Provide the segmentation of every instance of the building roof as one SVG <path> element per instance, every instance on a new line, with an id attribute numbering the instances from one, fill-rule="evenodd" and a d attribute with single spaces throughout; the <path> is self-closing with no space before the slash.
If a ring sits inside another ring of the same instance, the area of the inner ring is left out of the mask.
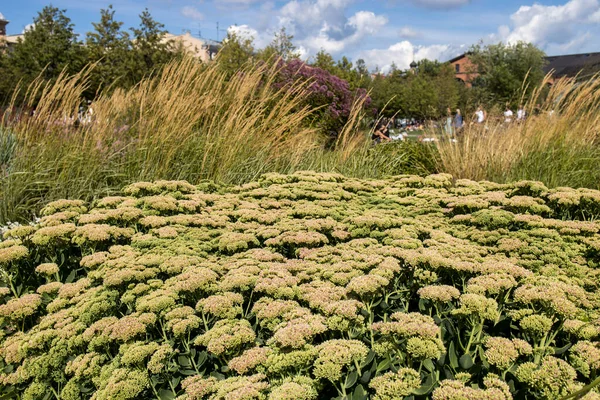
<path id="1" fill-rule="evenodd" d="M 463 53 L 447 61 L 449 63 L 453 63 L 469 55 L 468 51 L 467 53 Z"/>
<path id="2" fill-rule="evenodd" d="M 2 13 L 0 13 L 0 20 L 5 21 L 7 21 L 5 17 L 4 17 Z"/>
<path id="3" fill-rule="evenodd" d="M 546 57 L 547 64 L 545 65 L 544 70 L 547 73 L 551 71 L 554 71 L 553 75 L 558 78 L 563 77 L 574 77 L 578 75 L 586 75 L 593 74 L 600 71 L 600 52 L 594 53 L 586 53 L 569 55 L 565 55 Z"/>
<path id="4" fill-rule="evenodd" d="M 25 35 L 21 34 L 16 34 L 14 35 L 10 35 L 4 36 L 4 40 L 8 43 L 11 44 L 15 44 L 17 43 L 19 39 L 23 39 Z"/>

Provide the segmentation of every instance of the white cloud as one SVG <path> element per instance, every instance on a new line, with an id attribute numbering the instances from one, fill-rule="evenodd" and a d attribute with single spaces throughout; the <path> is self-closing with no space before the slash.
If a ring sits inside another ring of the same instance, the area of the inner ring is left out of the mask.
<path id="1" fill-rule="evenodd" d="M 349 6 L 354 0 L 290 0 L 277 10 L 269 10 L 271 17 L 267 19 L 270 23 L 258 30 L 247 25 L 229 28 L 237 31 L 242 30 L 248 32 L 254 37 L 256 47 L 263 47 L 270 43 L 274 34 L 282 27 L 286 28 L 287 33 L 294 36 L 293 41 L 304 60 L 322 49 L 335 55 L 347 51 L 349 47 L 377 33 L 388 21 L 387 17 L 368 11 L 358 11 L 348 17 L 346 13 Z"/>
<path id="2" fill-rule="evenodd" d="M 383 16 L 379 16 L 369 11 L 359 11 L 345 21 L 344 25 L 340 26 L 330 25 L 325 21 L 317 34 L 308 36 L 298 41 L 309 53 L 314 53 L 321 49 L 334 54 L 340 53 L 352 45 L 358 42 L 366 37 L 374 34 L 387 23 L 387 18 Z"/>
<path id="3" fill-rule="evenodd" d="M 415 5 L 420 7 L 440 9 L 444 9 L 457 8 L 469 4 L 472 0 L 402 0 L 402 2 L 409 2 Z"/>
<path id="4" fill-rule="evenodd" d="M 274 36 L 268 32 L 264 31 L 260 31 L 248 25 L 244 24 L 245 25 L 233 25 L 228 28 L 228 32 L 234 33 L 241 39 L 252 39 L 254 47 L 258 49 L 263 48 L 270 44 Z"/>
<path id="5" fill-rule="evenodd" d="M 512 27 L 501 26 L 497 35 L 500 39 L 510 43 L 521 41 L 534 43 L 544 49 L 565 47 L 565 48 L 582 46 L 589 37 L 587 33 L 582 31 L 583 26 L 600 23 L 600 4 L 598 0 L 571 0 L 562 5 L 547 6 L 536 3 L 530 6 L 522 6 L 511 17 Z"/>
<path id="6" fill-rule="evenodd" d="M 407 39 L 412 39 L 417 37 L 420 36 L 419 32 L 408 26 L 401 27 L 398 33 L 400 37 L 400 38 Z"/>
<path id="7" fill-rule="evenodd" d="M 359 52 L 358 58 L 362 58 L 370 69 L 377 67 L 384 73 L 389 71 L 393 63 L 400 69 L 408 69 L 412 61 L 419 61 L 424 59 L 445 61 L 465 51 L 464 46 L 439 45 L 421 46 L 415 46 L 409 41 L 405 40 L 394 44 L 385 49 L 373 49 Z"/>
<path id="8" fill-rule="evenodd" d="M 181 13 L 184 17 L 189 18 L 193 20 L 199 21 L 204 19 L 204 15 L 196 8 L 192 6 L 185 6 L 181 9 Z"/>
<path id="9" fill-rule="evenodd" d="M 27 24 L 24 28 L 22 32 L 22 34 L 24 34 L 29 31 L 33 30 L 35 28 L 35 24 L 33 23 L 29 24 Z"/>

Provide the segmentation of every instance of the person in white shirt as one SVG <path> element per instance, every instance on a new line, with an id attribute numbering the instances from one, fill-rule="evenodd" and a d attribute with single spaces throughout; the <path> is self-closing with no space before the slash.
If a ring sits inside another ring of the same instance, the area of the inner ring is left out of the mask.
<path id="1" fill-rule="evenodd" d="M 481 106 L 478 106 L 477 110 L 475 113 L 477 123 L 480 124 L 484 122 L 486 117 L 486 113 L 485 112 L 482 108 Z"/>
<path id="2" fill-rule="evenodd" d="M 524 121 L 526 116 L 526 113 L 522 104 L 521 104 L 517 112 L 517 121 L 520 122 Z"/>
<path id="3" fill-rule="evenodd" d="M 504 111 L 505 123 L 507 123 L 508 124 L 512 122 L 513 116 L 514 115 L 512 111 L 513 110 L 510 110 L 509 106 L 507 106 L 505 112 Z"/>

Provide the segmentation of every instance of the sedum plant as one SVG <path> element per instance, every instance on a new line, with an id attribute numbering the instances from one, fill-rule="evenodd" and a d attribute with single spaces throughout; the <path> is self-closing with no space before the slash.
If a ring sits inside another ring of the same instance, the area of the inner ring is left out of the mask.
<path id="1" fill-rule="evenodd" d="M 103 198 L 88 204 L 73 199 L 48 203 L 35 225 L 11 227 L 0 242 L 0 397 L 20 399 L 238 399 L 307 400 L 332 398 L 349 400 L 436 399 L 600 399 L 596 386 L 600 371 L 600 192 L 570 189 L 548 190 L 539 182 L 500 184 L 452 179 L 450 175 L 397 176 L 382 180 L 357 180 L 334 174 L 299 172 L 291 175 L 265 174 L 256 182 L 234 187 L 193 186 L 185 182 L 142 182 L 123 188 L 122 195 Z"/>

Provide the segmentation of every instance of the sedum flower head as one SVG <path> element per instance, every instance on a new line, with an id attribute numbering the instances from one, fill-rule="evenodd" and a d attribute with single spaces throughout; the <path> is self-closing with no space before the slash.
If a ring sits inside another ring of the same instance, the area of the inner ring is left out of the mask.
<path id="1" fill-rule="evenodd" d="M 341 378 L 343 368 L 349 366 L 355 362 L 361 362 L 366 358 L 369 351 L 367 347 L 361 342 L 356 340 L 330 340 L 323 343 L 317 347 L 318 354 L 314 364 L 313 374 L 319 379 L 326 379 L 332 382 L 338 382 Z"/>
<path id="2" fill-rule="evenodd" d="M 510 387 L 496 376 L 490 373 L 483 381 L 485 389 L 470 387 L 465 386 L 465 382 L 460 380 L 446 380 L 442 381 L 439 387 L 435 389 L 432 395 L 432 400 L 512 400 L 513 398 L 510 392 Z"/>
<path id="3" fill-rule="evenodd" d="M 389 280 L 379 275 L 373 275 L 364 275 L 358 276 L 354 278 L 348 283 L 347 288 L 351 292 L 355 293 L 361 297 L 368 297 L 376 295 L 380 291 L 389 284 Z"/>
<path id="4" fill-rule="evenodd" d="M 218 380 L 213 377 L 204 378 L 200 376 L 192 376 L 182 381 L 182 387 L 185 392 L 184 400 L 199 400 L 208 399 L 217 400 L 222 399 L 241 400 L 266 399 L 265 393 L 269 387 L 269 383 L 265 382 L 266 376 L 261 374 L 246 377 L 234 377 L 222 380 Z"/>
<path id="5" fill-rule="evenodd" d="M 379 322 L 372 325 L 373 330 L 382 334 L 383 335 L 390 335 L 404 337 L 409 337 L 414 336 L 426 339 L 434 339 L 440 335 L 440 328 L 436 325 L 434 320 L 430 317 L 419 313 L 404 313 L 398 312 L 391 315 L 392 322 Z"/>
<path id="6" fill-rule="evenodd" d="M 258 366 L 266 362 L 268 357 L 272 352 L 271 348 L 265 347 L 255 347 L 244 351 L 243 354 L 230 360 L 227 366 L 241 375 L 246 373 L 254 369 Z"/>
<path id="7" fill-rule="evenodd" d="M 0 317 L 13 320 L 20 320 L 35 313 L 42 302 L 41 296 L 38 294 L 27 294 L 20 297 L 9 300 L 6 304 L 0 305 Z"/>
<path id="8" fill-rule="evenodd" d="M 101 387 L 92 397 L 93 400 L 136 399 L 150 384 L 147 374 L 143 371 L 137 370 L 130 370 L 122 368 L 118 368 L 111 372 L 106 381 L 102 382 Z"/>
<path id="9" fill-rule="evenodd" d="M 519 355 L 519 352 L 516 348 L 514 343 L 509 339 L 501 337 L 488 337 L 485 342 L 486 349 L 485 354 L 488 363 L 495 366 L 501 370 L 505 370 L 511 367 L 511 366 L 517 359 Z"/>
<path id="10" fill-rule="evenodd" d="M 169 344 L 164 344 L 159 346 L 157 350 L 153 353 L 149 360 L 147 364 L 147 368 L 150 372 L 154 374 L 158 374 L 164 371 L 170 358 L 174 353 L 173 349 Z"/>
<path id="11" fill-rule="evenodd" d="M 296 377 L 284 379 L 281 384 L 272 387 L 267 400 L 313 400 L 318 398 L 318 393 L 314 386 L 314 382 L 311 378 L 303 376 L 294 376 Z"/>
<path id="12" fill-rule="evenodd" d="M 232 292 L 227 292 L 217 295 L 213 295 L 206 298 L 202 299 L 197 303 L 196 308 L 198 311 L 221 318 L 233 318 L 242 313 L 242 306 L 244 299 L 241 294 Z"/>
<path id="13" fill-rule="evenodd" d="M 496 321 L 500 316 L 497 302 L 493 299 L 488 298 L 482 295 L 469 293 L 461 295 L 460 300 L 460 308 L 453 310 L 451 314 L 467 317 L 476 316 L 484 320 Z"/>
<path id="14" fill-rule="evenodd" d="M 571 387 L 574 383 L 577 376 L 576 370 L 565 361 L 548 355 L 539 366 L 531 362 L 527 362 L 520 365 L 515 372 L 516 379 L 525 384 L 545 398 L 556 398 L 568 395 Z"/>
<path id="15" fill-rule="evenodd" d="M 208 331 L 202 335 L 198 336 L 194 343 L 197 345 L 205 346 L 209 352 L 217 355 L 238 353 L 244 346 L 254 343 L 256 335 L 250 324 L 247 320 L 220 320 Z"/>
<path id="16" fill-rule="evenodd" d="M 414 390 L 418 389 L 421 385 L 421 378 L 418 372 L 410 368 L 402 368 L 396 372 L 389 372 L 374 378 L 370 381 L 369 386 L 376 391 L 373 400 L 391 400 L 403 398 L 411 395 Z"/>
<path id="17" fill-rule="evenodd" d="M 421 298 L 430 300 L 432 301 L 446 303 L 459 298 L 460 296 L 460 291 L 454 287 L 446 285 L 428 285 L 430 286 L 425 286 L 419 289 L 417 293 Z"/>
<path id="18" fill-rule="evenodd" d="M 0 248 L 0 265 L 9 263 L 17 261 L 26 257 L 29 253 L 28 248 L 22 245 L 13 245 L 5 248 Z"/>
<path id="19" fill-rule="evenodd" d="M 41 264 L 34 270 L 38 273 L 49 277 L 56 275 L 59 271 L 59 268 L 57 264 L 53 263 L 43 263 L 45 264 Z"/>
<path id="20" fill-rule="evenodd" d="M 576 343 L 570 350 L 569 360 L 570 360 L 572 366 L 580 372 L 586 377 L 589 377 L 591 372 L 595 372 L 600 370 L 600 347 L 598 342 L 592 342 L 583 340 Z"/>
<path id="21" fill-rule="evenodd" d="M 519 324 L 522 330 L 534 337 L 542 337 L 551 330 L 553 323 L 551 319 L 544 315 L 535 314 L 524 317 Z"/>

